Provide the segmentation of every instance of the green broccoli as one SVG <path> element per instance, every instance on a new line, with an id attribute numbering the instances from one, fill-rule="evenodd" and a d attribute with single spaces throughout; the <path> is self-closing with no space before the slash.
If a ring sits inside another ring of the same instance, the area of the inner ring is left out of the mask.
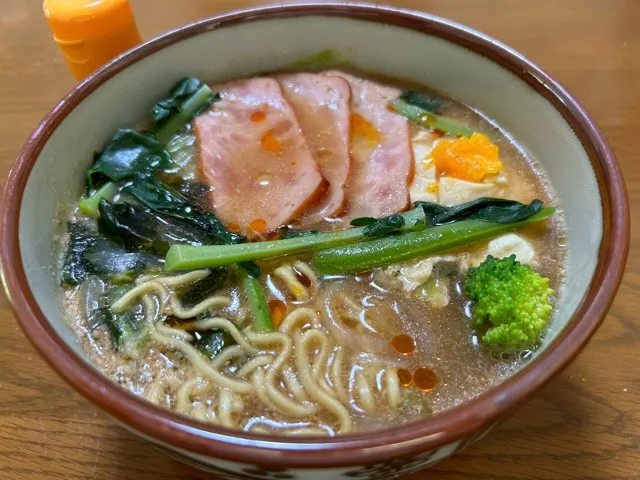
<path id="1" fill-rule="evenodd" d="M 515 255 L 499 259 L 489 256 L 478 267 L 469 269 L 466 279 L 465 293 L 473 302 L 473 321 L 478 327 L 489 323 L 489 327 L 482 339 L 483 343 L 508 351 L 521 350 L 535 347 L 548 322 L 552 307 L 549 302 L 549 296 L 554 292 L 549 287 L 549 280 L 543 277 L 529 267 L 518 262 Z"/>

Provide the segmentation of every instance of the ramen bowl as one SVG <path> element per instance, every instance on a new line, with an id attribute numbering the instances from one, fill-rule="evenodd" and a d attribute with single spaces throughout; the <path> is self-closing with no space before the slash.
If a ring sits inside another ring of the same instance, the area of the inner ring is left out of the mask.
<path id="1" fill-rule="evenodd" d="M 74 88 L 43 120 L 27 140 L 8 179 L 3 199 L 1 257 L 5 289 L 24 332 L 49 364 L 78 391 L 128 429 L 188 461 L 225 478 L 360 478 L 383 479 L 423 469 L 467 447 L 512 413 L 563 368 L 578 354 L 601 323 L 614 297 L 623 272 L 629 244 L 629 211 L 622 174 L 601 132 L 579 104 L 552 78 L 517 52 L 484 35 L 452 22 L 416 12 L 362 4 L 306 4 L 251 9 L 206 19 L 165 34 L 118 57 Z M 216 83 L 237 77 L 276 70 L 326 49 L 336 50 L 361 69 L 428 85 L 478 110 L 516 137 L 523 150 L 541 163 L 556 191 L 568 225 L 566 285 L 558 301 L 557 312 L 544 342 L 521 371 L 479 397 L 436 416 L 384 430 L 322 438 L 295 438 L 244 433 L 198 422 L 160 408 L 123 390 L 91 365 L 64 321 L 53 240 L 60 230 L 56 212 L 60 205 L 71 205 L 83 190 L 84 174 L 95 152 L 119 125 L 135 123 L 178 80 L 188 74 Z"/>

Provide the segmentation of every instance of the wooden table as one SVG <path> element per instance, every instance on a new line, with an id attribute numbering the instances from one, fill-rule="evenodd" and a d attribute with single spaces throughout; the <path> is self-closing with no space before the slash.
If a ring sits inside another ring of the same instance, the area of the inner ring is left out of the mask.
<path id="1" fill-rule="evenodd" d="M 413 475 L 412 479 L 640 479 L 640 322 L 638 296 L 640 285 L 640 231 L 634 227 L 627 272 L 617 298 L 603 326 L 580 357 L 515 416 L 478 445 L 424 473 Z M 395 5 L 428 11 L 467 24 L 511 45 L 548 71 L 571 91 L 599 123 L 613 145 L 625 175 L 632 209 L 640 207 L 640 3 L 636 0 L 388 0 Z M 118 426 L 56 376 L 25 339 L 12 316 L 4 296 L 0 300 L 0 479 L 197 479 L 209 477 L 183 466 Z M 52 40 L 38 0 L 3 0 L 0 15 L 0 183 L 4 179 L 23 141 L 44 114 L 75 84 Z M 267 2 L 247 0 L 131 0 L 145 39 L 190 21 L 233 9 Z"/>

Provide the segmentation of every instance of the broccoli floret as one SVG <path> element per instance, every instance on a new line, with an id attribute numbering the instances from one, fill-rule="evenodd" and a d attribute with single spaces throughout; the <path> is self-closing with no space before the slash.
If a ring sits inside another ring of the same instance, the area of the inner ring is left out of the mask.
<path id="1" fill-rule="evenodd" d="M 499 259 L 489 256 L 477 268 L 470 268 L 467 274 L 465 290 L 466 294 L 473 302 L 473 320 L 476 326 L 490 325 L 482 339 L 485 344 L 509 351 L 532 348 L 536 346 L 548 322 L 552 307 L 549 302 L 549 296 L 554 292 L 549 287 L 549 280 L 543 277 L 529 267 L 518 262 L 515 255 Z"/>

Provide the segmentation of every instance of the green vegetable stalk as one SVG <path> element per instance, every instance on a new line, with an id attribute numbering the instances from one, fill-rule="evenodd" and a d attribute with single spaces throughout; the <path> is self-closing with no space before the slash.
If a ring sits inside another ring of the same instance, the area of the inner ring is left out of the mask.
<path id="1" fill-rule="evenodd" d="M 473 135 L 474 131 L 468 127 L 462 124 L 430 112 L 416 105 L 412 105 L 400 99 L 397 99 L 390 102 L 390 107 L 396 112 L 421 127 L 431 130 L 440 130 L 448 134 L 470 137 Z"/>
<path id="2" fill-rule="evenodd" d="M 274 328 L 263 289 L 258 280 L 241 268 L 239 270 L 242 277 L 245 293 L 253 315 L 254 321 L 253 326 L 253 330 L 257 332 L 265 332 L 274 331 Z"/>
<path id="3" fill-rule="evenodd" d="M 227 265 L 252 260 L 257 260 L 294 254 L 359 241 L 367 237 L 365 231 L 366 227 L 362 227 L 327 233 L 310 234 L 293 238 L 272 241 L 227 245 L 208 246 L 174 245 L 170 248 L 165 260 L 165 269 L 169 271 L 208 268 Z M 421 208 L 417 208 L 401 215 L 405 222 L 399 230 L 408 231 L 425 227 L 425 220 Z"/>
<path id="4" fill-rule="evenodd" d="M 356 273 L 379 267 L 410 260 L 472 244 L 547 218 L 556 211 L 552 208 L 543 208 L 538 213 L 524 220 L 508 224 L 497 223 L 480 220 L 464 220 L 454 223 L 441 225 L 419 231 L 402 234 L 350 245 L 345 245 L 318 251 L 314 255 L 312 259 L 312 266 L 321 273 L 326 274 Z"/>
<path id="5" fill-rule="evenodd" d="M 112 182 L 107 182 L 91 196 L 78 202 L 78 207 L 82 213 L 88 216 L 95 217 L 99 215 L 98 207 L 101 199 L 104 198 L 111 201 L 118 191 L 118 187 Z"/>

